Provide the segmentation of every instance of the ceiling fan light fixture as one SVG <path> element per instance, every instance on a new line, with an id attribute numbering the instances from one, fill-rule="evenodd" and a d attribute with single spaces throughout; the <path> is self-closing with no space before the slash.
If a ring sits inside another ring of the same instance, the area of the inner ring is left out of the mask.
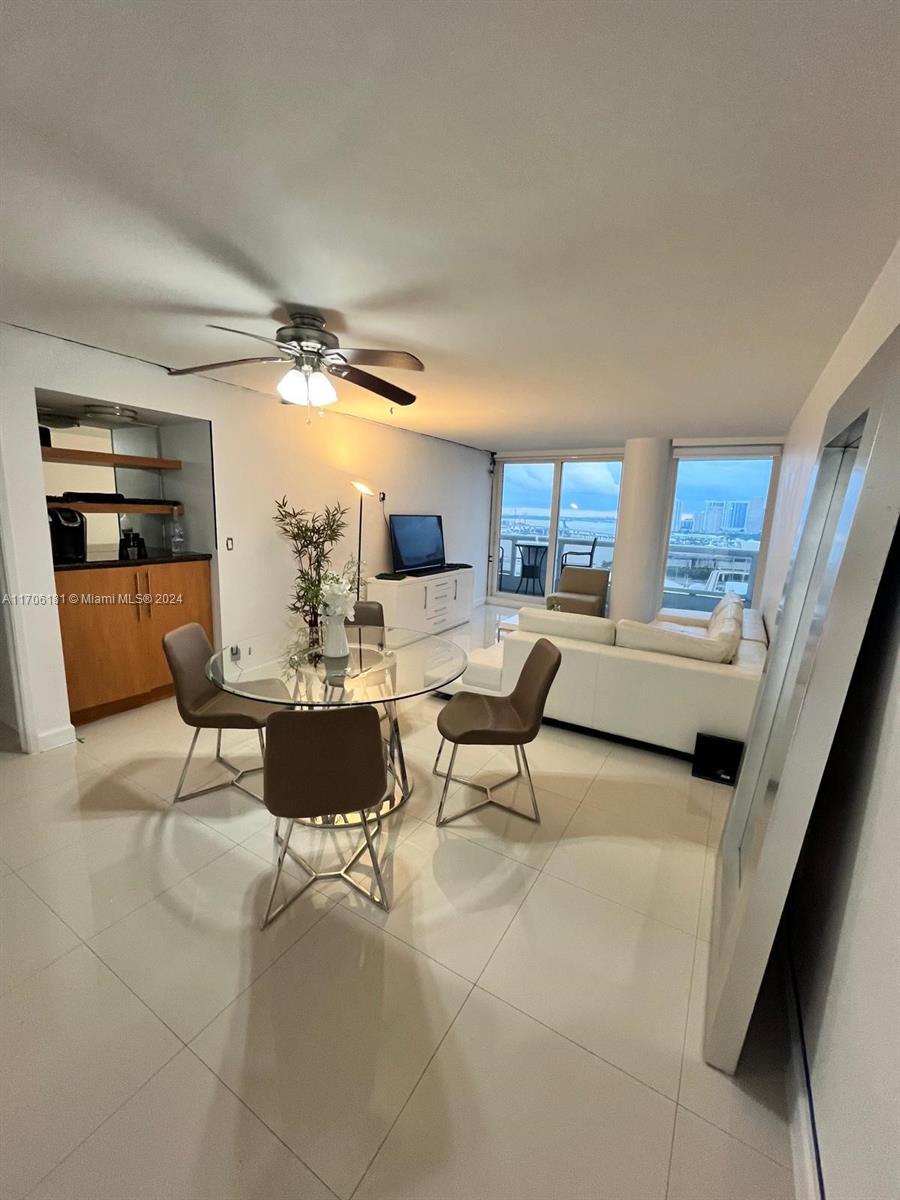
<path id="1" fill-rule="evenodd" d="M 337 397 L 334 387 L 321 371 L 313 371 L 297 366 L 291 368 L 282 378 L 276 386 L 283 403 L 298 405 L 309 405 L 313 407 L 322 407 L 335 402 Z"/>
<path id="2" fill-rule="evenodd" d="M 333 403 L 338 399 L 335 389 L 325 374 L 320 371 L 313 371 L 308 378 L 309 403 L 314 407 L 323 407 Z"/>

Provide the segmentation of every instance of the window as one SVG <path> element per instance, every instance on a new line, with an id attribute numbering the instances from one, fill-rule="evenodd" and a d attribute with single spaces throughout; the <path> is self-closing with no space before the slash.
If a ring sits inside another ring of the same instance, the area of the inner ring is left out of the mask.
<path id="1" fill-rule="evenodd" d="M 609 568 L 612 563 L 622 466 L 621 460 L 556 460 L 528 462 L 507 462 L 501 466 L 499 517 L 494 561 L 496 593 L 540 597 L 557 586 L 563 565 Z"/>
<path id="2" fill-rule="evenodd" d="M 726 591 L 734 591 L 752 603 L 773 467 L 772 456 L 752 458 L 682 458 L 678 460 L 663 596 L 663 606 L 710 611 Z"/>
<path id="3" fill-rule="evenodd" d="M 546 565 L 555 479 L 555 464 L 551 462 L 523 463 L 506 463 L 502 468 L 502 480 L 498 551 L 496 559 L 497 591 L 522 595 L 543 595 L 545 591 Z"/>
<path id="4" fill-rule="evenodd" d="M 612 564 L 622 466 L 621 461 L 563 462 L 558 521 L 554 587 L 558 585 L 562 567 L 567 565 L 610 569 Z"/>

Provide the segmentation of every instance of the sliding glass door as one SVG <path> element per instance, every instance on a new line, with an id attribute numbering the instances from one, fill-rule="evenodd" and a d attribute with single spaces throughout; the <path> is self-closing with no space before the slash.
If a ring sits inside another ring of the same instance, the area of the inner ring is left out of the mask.
<path id="1" fill-rule="evenodd" d="M 736 592 L 751 605 L 757 578 L 773 470 L 773 457 L 681 458 L 678 462 L 664 584 L 663 606 L 711 612 L 726 591 Z"/>
<path id="2" fill-rule="evenodd" d="M 499 465 L 498 510 L 495 522 L 492 581 L 495 595 L 539 600 L 558 586 L 562 568 L 567 565 L 609 569 L 612 563 L 622 464 L 620 459 L 580 461 L 560 459 L 528 462 L 509 461 Z"/>
<path id="3" fill-rule="evenodd" d="M 568 565 L 610 570 L 612 566 L 622 467 L 621 461 L 564 462 L 562 466 L 556 549 L 554 558 L 553 589 L 558 586 L 562 568 Z"/>
<path id="4" fill-rule="evenodd" d="M 517 462 L 503 464 L 500 490 L 499 531 L 494 561 L 496 588 L 497 593 L 515 595 L 521 598 L 545 595 L 548 559 L 557 471 L 554 462 Z"/>

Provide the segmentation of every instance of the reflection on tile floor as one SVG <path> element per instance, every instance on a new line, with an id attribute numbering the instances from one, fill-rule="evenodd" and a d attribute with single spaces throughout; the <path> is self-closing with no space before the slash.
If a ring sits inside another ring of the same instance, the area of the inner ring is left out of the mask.
<path id="1" fill-rule="evenodd" d="M 338 884 L 320 884 L 264 932 L 257 928 L 272 862 L 272 822 L 263 808 L 229 788 L 173 809 L 168 803 L 189 740 L 169 700 L 85 727 L 80 743 L 31 758 L 0 751 L 0 1195 L 75 1200 L 255 1200 L 258 1196 L 374 1200 L 545 1200 L 685 1200 L 782 1200 L 793 1195 L 782 1076 L 784 1049 L 778 1012 L 759 1012 L 736 1080 L 703 1064 L 700 1041 L 717 840 L 729 793 L 692 779 L 684 762 L 546 725 L 530 753 L 545 823 L 538 827 L 489 807 L 437 832 L 432 823 L 439 793 L 431 773 L 440 701 L 428 696 L 401 713 L 416 793 L 386 829 L 394 908 L 384 915 Z M 509 772 L 506 753 L 488 748 L 459 761 L 460 773 L 488 780 Z M 349 836 L 302 832 L 302 852 L 325 863 L 345 852 Z M 503 609 L 496 607 L 453 635 L 463 645 L 490 644 Z M 225 752 L 252 766 L 255 741 L 238 732 L 226 735 Z M 197 786 L 217 779 L 211 739 L 197 762 Z M 473 792 L 458 786 L 451 807 L 470 804 Z M 527 800 L 510 785 L 510 802 Z"/>

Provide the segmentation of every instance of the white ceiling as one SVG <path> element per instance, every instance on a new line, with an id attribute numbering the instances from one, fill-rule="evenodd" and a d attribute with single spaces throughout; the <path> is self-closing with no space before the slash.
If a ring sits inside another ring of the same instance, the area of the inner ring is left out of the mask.
<path id="1" fill-rule="evenodd" d="M 889 0 L 328 0 L 147 0 L 6 0 L 1 23 L 5 271 L 0 319 L 176 367 L 254 353 L 251 342 L 203 328 L 211 320 L 271 335 L 280 302 L 295 301 L 337 312 L 343 344 L 407 348 L 426 361 L 425 376 L 387 375 L 419 392 L 418 404 L 391 416 L 385 403 L 341 382 L 345 410 L 488 448 L 598 446 L 642 434 L 768 434 L 785 430 L 897 239 L 896 6 Z M 271 392 L 280 368 L 241 368 L 218 376 Z"/>

